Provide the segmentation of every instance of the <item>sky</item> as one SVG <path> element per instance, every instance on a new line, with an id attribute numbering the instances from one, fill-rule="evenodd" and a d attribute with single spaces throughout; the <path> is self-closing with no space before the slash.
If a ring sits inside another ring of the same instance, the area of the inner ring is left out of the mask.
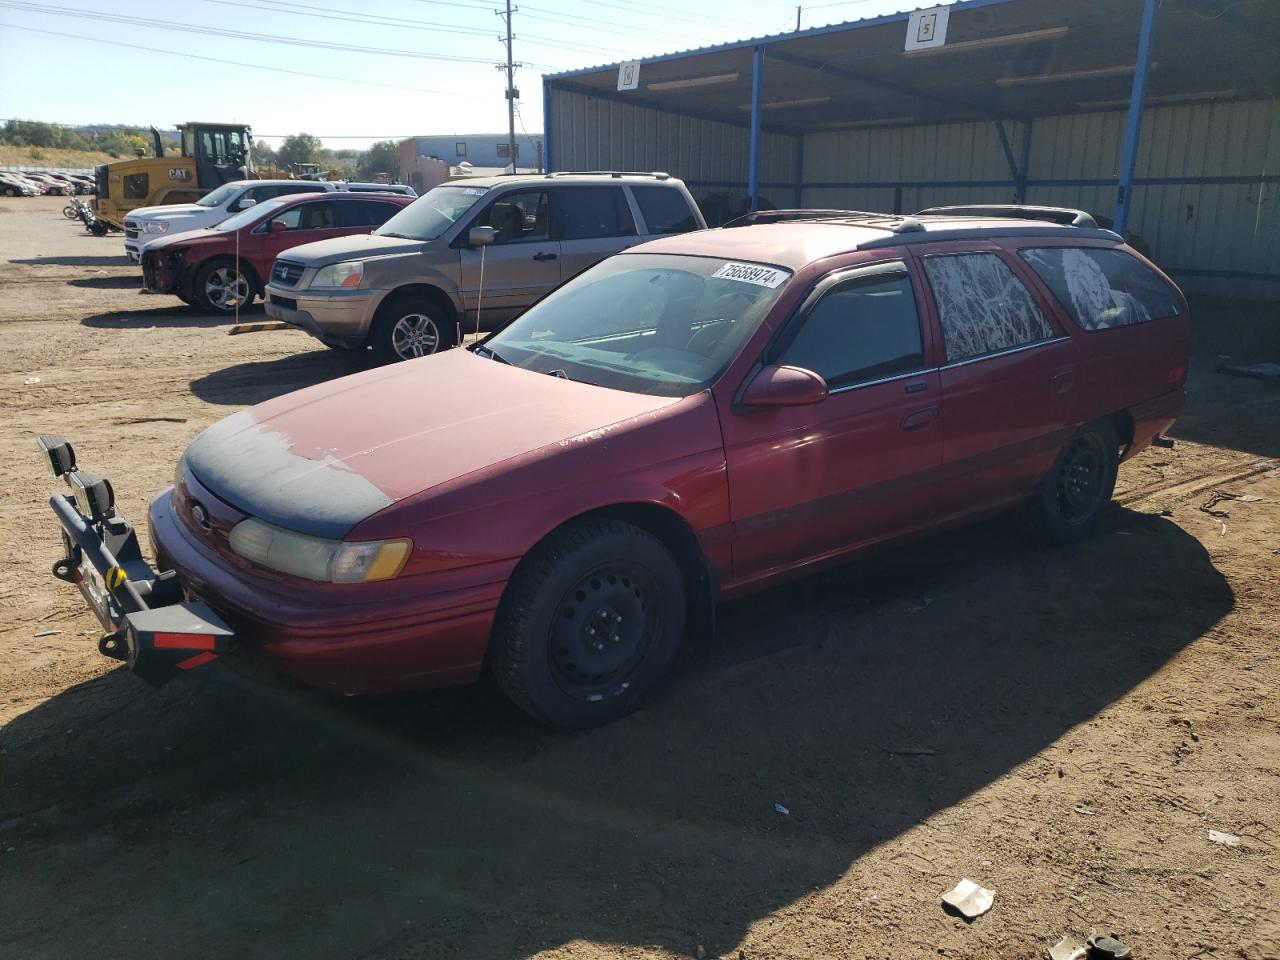
<path id="1" fill-rule="evenodd" d="M 495 0 L 172 0 L 0 0 L 0 119 L 19 118 L 68 124 L 116 123 L 170 127 L 189 120 L 249 123 L 255 136 L 277 146 L 284 136 L 303 131 L 320 137 L 329 148 L 364 148 L 374 141 L 420 135 L 505 131 L 504 73 L 495 66 L 505 60 L 504 23 Z M 796 24 L 796 5 L 760 0 L 534 0 L 513 4 L 519 116 L 516 131 L 541 132 L 541 75 L 792 30 Z M 907 0 L 820 0 L 801 9 L 804 28 L 928 5 Z"/>

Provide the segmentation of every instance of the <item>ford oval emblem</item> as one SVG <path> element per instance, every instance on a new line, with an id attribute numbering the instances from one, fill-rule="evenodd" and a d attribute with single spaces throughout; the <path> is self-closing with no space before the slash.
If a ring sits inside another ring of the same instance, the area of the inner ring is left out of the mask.
<path id="1" fill-rule="evenodd" d="M 193 518 L 200 527 L 206 531 L 211 530 L 212 526 L 211 522 L 205 509 L 201 504 L 197 503 L 192 506 L 191 512 Z"/>

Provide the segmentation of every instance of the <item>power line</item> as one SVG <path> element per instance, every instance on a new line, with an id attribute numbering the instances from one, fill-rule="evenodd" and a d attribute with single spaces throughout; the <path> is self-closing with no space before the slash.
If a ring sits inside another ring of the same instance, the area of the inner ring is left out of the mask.
<path id="1" fill-rule="evenodd" d="M 593 28 L 600 32 L 610 33 L 633 37 L 638 33 L 644 33 L 653 36 L 661 36 L 686 40 L 692 39 L 702 42 L 711 42 L 702 37 L 692 37 L 688 34 L 654 30 L 650 28 L 642 30 L 634 29 L 616 29 L 617 24 L 583 16 L 563 14 L 558 11 L 548 11 L 544 8 L 525 4 L 522 12 L 524 16 L 564 26 L 577 26 L 583 23 L 600 24 Z M 530 13 L 529 10 L 543 11 L 539 13 Z"/>
<path id="2" fill-rule="evenodd" d="M 91 11 L 75 8 L 44 6 L 12 0 L 0 0 L 0 8 L 58 16 L 101 21 L 188 33 L 195 33 L 268 43 L 290 45 L 316 49 L 326 49 L 348 52 L 398 56 L 409 58 L 485 64 L 493 62 L 491 58 L 472 57 L 444 54 L 436 54 L 407 50 L 325 42 L 285 37 L 273 37 L 241 31 L 191 24 L 177 23 Z"/>
<path id="3" fill-rule="evenodd" d="M 6 28 L 133 49 L 176 56 L 191 60 L 201 60 L 220 64 L 267 71 L 303 77 L 376 87 L 480 101 L 487 101 L 491 98 L 470 94 L 376 82 L 325 74 L 318 74 L 238 61 L 111 40 L 6 23 Z"/>

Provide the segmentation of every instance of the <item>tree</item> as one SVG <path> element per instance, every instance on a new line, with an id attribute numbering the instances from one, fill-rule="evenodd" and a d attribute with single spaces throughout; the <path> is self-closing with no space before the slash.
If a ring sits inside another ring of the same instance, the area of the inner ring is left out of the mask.
<path id="1" fill-rule="evenodd" d="M 357 166 L 360 177 L 367 181 L 373 179 L 376 174 L 383 173 L 389 174 L 394 178 L 399 177 L 399 147 L 394 141 L 382 141 L 372 144 L 360 159 Z"/>
<path id="2" fill-rule="evenodd" d="M 300 133 L 285 138 L 281 146 L 276 153 L 276 160 L 284 168 L 291 169 L 294 164 L 303 163 L 322 163 L 323 144 L 319 138 L 305 133 Z"/>

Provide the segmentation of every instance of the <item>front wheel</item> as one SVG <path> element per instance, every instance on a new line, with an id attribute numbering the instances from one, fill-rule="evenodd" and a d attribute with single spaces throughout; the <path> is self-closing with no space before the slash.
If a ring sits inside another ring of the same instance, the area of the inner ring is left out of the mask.
<path id="1" fill-rule="evenodd" d="M 12 187 L 7 187 L 4 192 L 6 196 L 11 197 L 17 197 L 19 194 L 19 189 Z"/>
<path id="2" fill-rule="evenodd" d="M 454 325 L 439 307 L 401 294 L 392 298 L 380 308 L 371 330 L 370 343 L 375 354 L 384 362 L 392 362 L 430 355 L 453 346 L 456 341 L 456 331 Z"/>
<path id="3" fill-rule="evenodd" d="M 1085 539 L 1096 531 L 1113 492 L 1117 476 L 1119 457 L 1118 442 L 1113 428 L 1106 421 L 1085 426 L 1068 441 L 1037 490 L 1036 505 L 1043 530 L 1050 539 L 1061 544 L 1072 544 Z"/>
<path id="4" fill-rule="evenodd" d="M 587 728 L 611 722 L 631 712 L 657 685 L 673 662 L 683 633 L 686 601 L 684 578 L 671 552 L 652 534 L 630 524 L 606 518 L 577 521 L 552 534 L 525 557 L 515 572 L 499 607 L 489 647 L 489 661 L 498 684 L 516 704 L 542 723 L 567 728 Z"/>
<path id="5" fill-rule="evenodd" d="M 192 292 L 194 296 L 195 305 L 206 312 L 226 315 L 248 307 L 256 295 L 255 281 L 233 261 L 219 260 L 205 265 L 197 272 Z"/>
<path id="6" fill-rule="evenodd" d="M 63 208 L 62 213 L 64 217 L 70 220 L 74 220 L 78 218 L 78 214 L 74 207 L 69 205 Z"/>

